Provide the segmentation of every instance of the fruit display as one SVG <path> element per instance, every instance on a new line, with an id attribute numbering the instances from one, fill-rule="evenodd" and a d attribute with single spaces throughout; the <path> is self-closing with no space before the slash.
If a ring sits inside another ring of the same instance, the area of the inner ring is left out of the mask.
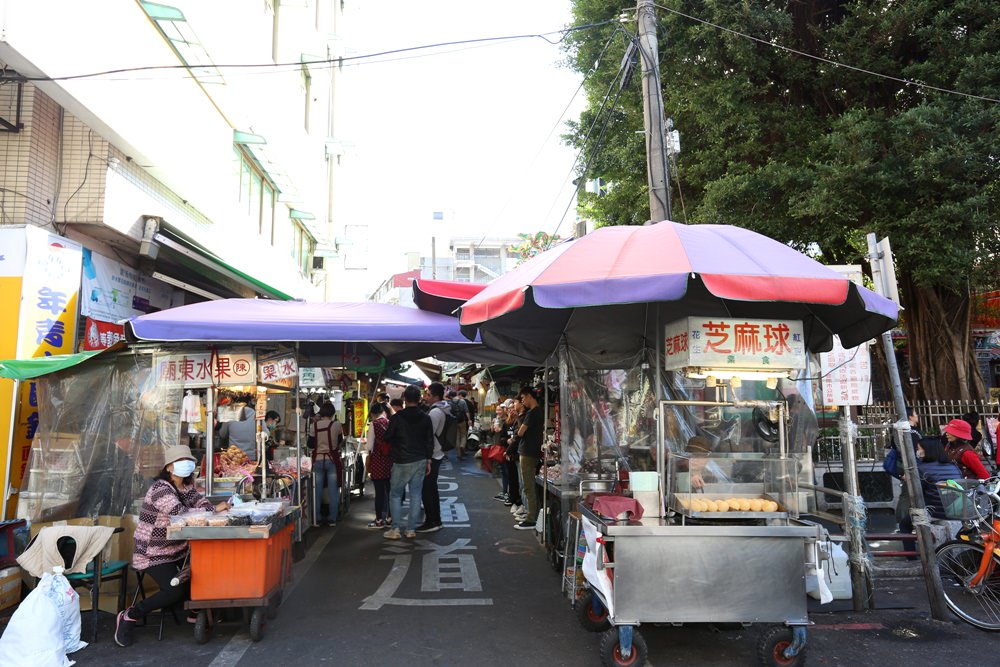
<path id="1" fill-rule="evenodd" d="M 682 504 L 692 512 L 712 513 L 735 512 L 757 512 L 772 513 L 780 511 L 778 503 L 772 500 L 761 498 L 700 499 L 693 498 L 688 501 L 682 500 Z"/>
<path id="2" fill-rule="evenodd" d="M 247 455 L 242 449 L 235 445 L 230 445 L 227 449 L 222 451 L 219 456 L 219 469 L 217 472 L 226 477 L 243 477 L 253 472 L 253 466 Z"/>

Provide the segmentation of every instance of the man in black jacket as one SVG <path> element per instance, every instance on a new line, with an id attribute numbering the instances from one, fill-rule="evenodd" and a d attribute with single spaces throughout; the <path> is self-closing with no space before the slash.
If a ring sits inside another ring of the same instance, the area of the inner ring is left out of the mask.
<path id="1" fill-rule="evenodd" d="M 434 439 L 431 419 L 419 406 L 421 392 L 417 387 L 410 385 L 403 391 L 404 409 L 391 417 L 386 433 L 386 439 L 390 445 L 393 464 L 390 480 L 390 509 L 394 526 L 383 534 L 386 539 L 398 540 L 402 536 L 413 539 L 417 536 L 415 530 L 420 519 L 421 505 L 420 500 L 424 476 L 429 472 L 434 446 Z M 402 522 L 402 496 L 407 487 L 410 500 L 408 522 L 404 529 Z"/>

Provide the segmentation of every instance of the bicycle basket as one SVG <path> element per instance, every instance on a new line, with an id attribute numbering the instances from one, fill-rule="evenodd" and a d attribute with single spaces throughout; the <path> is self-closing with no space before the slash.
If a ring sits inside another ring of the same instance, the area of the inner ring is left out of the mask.
<path id="1" fill-rule="evenodd" d="M 955 479 L 939 483 L 937 487 L 946 519 L 966 521 L 990 516 L 991 511 L 991 504 L 989 498 L 983 494 L 977 494 L 976 490 L 980 484 L 978 480 Z"/>

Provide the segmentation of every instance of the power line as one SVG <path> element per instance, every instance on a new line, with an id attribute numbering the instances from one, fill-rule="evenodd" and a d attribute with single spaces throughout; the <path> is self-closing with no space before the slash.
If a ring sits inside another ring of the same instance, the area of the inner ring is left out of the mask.
<path id="1" fill-rule="evenodd" d="M 1000 99 L 978 95 L 931 85 L 908 79 L 882 73 L 794 49 L 723 26 L 711 22 L 662 5 L 653 4 L 659 9 L 740 37 L 783 51 L 861 73 L 915 87 L 996 103 L 1000 103 Z"/>
<path id="2" fill-rule="evenodd" d="M 535 164 L 552 135 L 563 121 L 572 105 L 590 77 L 595 73 L 611 43 L 618 33 L 616 29 L 610 36 L 595 61 L 593 66 L 584 76 L 577 88 L 542 142 L 525 171 L 529 172 Z M 482 244 L 495 226 L 514 198 L 512 193 L 500 209 L 490 226 L 476 245 L 477 247 Z M 546 215 L 547 216 L 555 204 L 555 200 Z M 569 175 L 572 176 L 572 167 Z M 564 182 L 562 187 L 566 187 Z"/>
<path id="3" fill-rule="evenodd" d="M 562 42 L 570 33 L 602 26 L 614 22 L 614 19 L 598 23 L 575 26 L 552 32 L 478 38 L 435 43 L 389 50 L 368 54 L 296 62 L 274 63 L 220 64 L 210 65 L 216 69 L 237 69 L 241 68 L 260 69 L 272 69 L 284 67 L 302 68 L 307 66 L 338 65 L 345 62 L 369 59 L 389 55 L 452 46 L 538 38 L 554 45 Z M 173 65 L 155 65 L 120 68 L 86 73 L 58 76 L 32 76 L 18 75 L 10 76 L 5 72 L 0 72 L 0 81 L 7 80 L 26 81 L 30 82 L 41 81 L 51 82 L 86 79 L 118 74 L 137 72 L 204 69 L 206 65 L 192 65 L 186 63 Z M 549 35 L 562 35 L 556 40 L 549 39 Z"/>

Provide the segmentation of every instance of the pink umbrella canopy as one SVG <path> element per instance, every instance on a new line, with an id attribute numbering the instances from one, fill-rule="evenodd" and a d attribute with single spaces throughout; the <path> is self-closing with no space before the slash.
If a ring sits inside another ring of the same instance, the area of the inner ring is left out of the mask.
<path id="1" fill-rule="evenodd" d="M 714 316 L 800 319 L 804 323 L 807 345 L 812 352 L 830 350 L 833 334 L 839 334 L 845 347 L 856 345 L 894 326 L 899 312 L 895 304 L 786 245 L 750 230 L 726 225 L 685 225 L 664 220 L 656 225 L 607 227 L 550 249 L 495 280 L 461 307 L 460 320 L 467 335 L 479 330 L 484 345 L 542 361 L 553 353 L 561 338 L 571 347 L 597 358 L 609 359 L 655 346 L 655 325 L 658 316 L 661 325 L 685 316 Z"/>

